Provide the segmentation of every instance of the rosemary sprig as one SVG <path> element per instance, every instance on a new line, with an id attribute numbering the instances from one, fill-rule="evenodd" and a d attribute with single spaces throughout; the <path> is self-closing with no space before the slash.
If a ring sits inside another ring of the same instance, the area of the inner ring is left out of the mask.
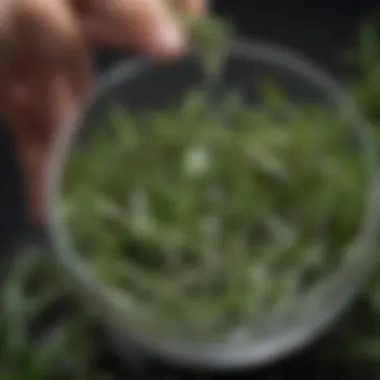
<path id="1" fill-rule="evenodd" d="M 248 107 L 242 102 L 222 100 L 210 114 L 202 112 L 209 102 L 207 90 L 193 93 L 178 111 L 158 112 L 143 116 L 128 114 L 119 109 L 117 118 L 113 117 L 107 133 L 100 133 L 89 146 L 73 159 L 65 194 L 74 211 L 68 221 L 79 251 L 84 254 L 104 281 L 120 289 L 144 309 L 150 325 L 164 324 L 172 332 L 205 335 L 207 330 L 200 322 L 204 316 L 207 327 L 218 326 L 216 320 L 244 323 L 248 319 L 260 318 L 288 298 L 288 306 L 320 278 L 336 269 L 344 260 L 344 251 L 358 231 L 368 177 L 359 154 L 349 147 L 349 125 L 328 111 L 310 106 L 305 108 L 298 107 L 272 86 L 261 105 Z M 316 252 L 320 255 L 316 260 L 307 260 L 305 253 Z M 221 114 L 224 120 L 235 120 L 233 125 L 218 122 Z M 108 170 L 99 172 L 98 162 Z M 202 315 L 206 302 L 211 308 Z M 197 273 L 189 278 L 187 273 Z"/>

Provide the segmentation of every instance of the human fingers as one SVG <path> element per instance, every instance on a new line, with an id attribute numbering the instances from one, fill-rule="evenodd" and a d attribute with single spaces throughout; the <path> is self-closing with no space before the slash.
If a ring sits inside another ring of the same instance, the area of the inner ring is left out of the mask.
<path id="1" fill-rule="evenodd" d="M 89 2 L 89 0 L 72 0 L 78 5 L 82 5 L 81 21 L 85 32 L 91 41 L 122 48 L 132 47 L 144 52 L 157 59 L 163 59 L 172 58 L 181 53 L 186 45 L 186 37 L 182 28 L 181 22 L 176 16 L 170 0 L 96 0 Z M 204 2 L 199 0 L 177 1 L 175 5 L 196 13 L 202 12 Z"/>
<path id="2" fill-rule="evenodd" d="M 19 162 L 23 174 L 30 216 L 34 222 L 41 223 L 45 222 L 47 215 L 47 209 L 45 193 L 47 177 L 48 165 L 51 159 L 51 151 L 55 135 L 69 109 L 73 103 L 74 97 L 66 76 L 58 73 L 49 73 L 50 83 L 45 82 L 45 78 L 41 78 L 39 85 L 38 92 L 44 94 L 43 99 L 48 99 L 45 103 L 46 111 L 42 105 L 37 105 L 33 102 L 27 101 L 28 100 L 15 102 L 10 110 L 9 120 L 11 127 Z"/>
<path id="3" fill-rule="evenodd" d="M 89 81 L 90 71 L 89 60 L 85 46 L 81 37 L 79 28 L 70 10 L 63 1 L 39 0 L 13 0 L 13 26 L 12 46 L 7 58 L 11 71 L 8 79 L 9 99 L 14 100 L 12 89 L 24 87 L 31 94 L 39 95 L 37 100 L 37 96 L 30 96 L 28 100 L 36 106 L 43 104 L 45 99 L 40 97 L 47 97 L 46 90 L 50 83 L 54 88 L 53 82 L 56 76 L 67 78 L 67 85 L 71 87 L 73 92 L 82 93 L 87 86 Z M 44 106 L 46 115 L 48 110 Z"/>
<path id="4" fill-rule="evenodd" d="M 9 122 L 24 174 L 28 192 L 30 210 L 34 218 L 41 220 L 46 216 L 43 190 L 46 177 L 46 166 L 49 159 L 51 144 L 64 116 L 79 97 L 85 92 L 91 78 L 88 54 L 80 35 L 80 30 L 70 10 L 63 1 L 41 0 L 13 0 L 12 4 L 12 44 L 4 59 L 8 71 L 6 80 L 0 84 L 3 102 L 3 113 Z"/>

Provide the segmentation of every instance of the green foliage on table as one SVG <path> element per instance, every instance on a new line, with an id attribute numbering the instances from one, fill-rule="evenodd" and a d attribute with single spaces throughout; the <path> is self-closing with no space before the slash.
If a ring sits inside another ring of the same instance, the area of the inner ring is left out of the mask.
<path id="1" fill-rule="evenodd" d="M 68 289 L 47 252 L 30 249 L 19 253 L 23 254 L 8 267 L 9 275 L 3 279 L 0 288 L 0 379 L 5 380 L 96 380 L 104 380 L 103 375 L 97 374 L 91 366 L 93 349 L 91 339 L 89 335 L 89 319 L 84 319 L 81 313 L 73 311 L 64 318 L 56 321 L 54 326 L 49 330 L 46 325 L 43 330 L 43 336 L 36 332 L 36 328 L 49 310 L 54 310 L 58 301 L 63 301 Z"/>
<path id="2" fill-rule="evenodd" d="M 380 30 L 379 23 L 370 22 L 366 24 L 361 28 L 356 46 L 350 53 L 349 58 L 353 65 L 357 69 L 358 74 L 353 83 L 353 92 L 366 114 L 370 121 L 376 124 L 380 124 L 380 108 L 379 106 L 380 92 Z"/>

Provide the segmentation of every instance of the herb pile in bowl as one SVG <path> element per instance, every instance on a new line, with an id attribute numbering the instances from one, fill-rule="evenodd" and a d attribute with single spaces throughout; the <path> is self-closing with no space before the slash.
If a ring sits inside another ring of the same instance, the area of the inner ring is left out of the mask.
<path id="1" fill-rule="evenodd" d="M 224 332 L 232 327 L 252 324 L 256 319 L 288 309 L 315 285 L 344 263 L 346 253 L 360 229 L 368 175 L 360 153 L 352 141 L 352 129 L 348 121 L 329 110 L 312 106 L 299 106 L 289 101 L 279 89 L 272 85 L 265 87 L 263 102 L 258 105 L 248 105 L 241 96 L 222 97 L 209 113 L 208 91 L 193 91 L 178 108 L 165 111 L 146 111 L 142 114 L 128 112 L 121 107 L 115 107 L 100 129 L 84 147 L 73 152 L 66 172 L 63 192 L 65 216 L 77 250 L 92 267 L 102 281 L 138 311 L 138 322 L 142 325 L 177 334 L 203 337 Z"/>

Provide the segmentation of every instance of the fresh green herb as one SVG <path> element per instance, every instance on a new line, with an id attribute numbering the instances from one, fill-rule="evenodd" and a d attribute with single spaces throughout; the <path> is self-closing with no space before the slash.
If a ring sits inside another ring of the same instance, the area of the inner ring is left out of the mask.
<path id="1" fill-rule="evenodd" d="M 56 276 L 49 266 L 47 272 L 53 276 L 41 276 L 40 270 L 33 275 L 33 286 L 25 285 L 25 279 L 29 277 L 19 265 L 25 268 L 25 263 L 21 262 L 11 271 L 15 276 L 8 275 L 1 287 L 0 332 L 1 339 L 0 376 L 2 380 L 33 379 L 43 380 L 64 378 L 82 380 L 99 378 L 86 353 L 77 350 L 83 344 L 93 347 L 94 343 L 91 335 L 79 334 L 77 329 L 64 329 L 60 337 L 75 336 L 77 339 L 69 344 L 70 338 L 48 343 L 23 335 L 26 330 L 25 322 L 36 312 L 43 309 L 50 289 L 56 288 L 56 284 L 50 280 Z M 353 373 L 359 373 L 366 378 L 376 378 L 380 364 L 379 344 L 379 334 L 380 288 L 378 278 L 375 274 L 372 285 L 363 290 L 356 306 L 330 335 L 330 339 L 319 350 L 315 348 L 309 362 L 314 371 L 310 374 L 312 379 L 329 378 L 334 379 L 344 376 L 350 377 Z M 120 152 L 115 150 L 105 142 L 100 141 L 96 146 L 94 141 L 83 154 L 76 152 L 81 158 L 75 159 L 70 167 L 71 186 L 68 180 L 68 197 L 73 199 L 67 203 L 67 213 L 77 213 L 72 217 L 72 223 L 78 223 L 78 229 L 75 237 L 79 247 L 79 237 L 84 236 L 87 242 L 81 244 L 88 247 L 90 239 L 96 238 L 103 243 L 105 249 L 102 255 L 107 266 L 112 261 L 111 250 L 107 251 L 107 231 L 98 220 L 91 219 L 93 203 L 85 197 L 86 186 L 90 190 L 89 195 L 103 183 L 103 176 L 114 170 L 114 178 L 123 179 L 126 172 L 140 169 L 129 162 L 122 164 Z M 380 128 L 380 118 L 377 112 L 380 108 L 379 81 L 369 79 L 380 66 L 380 56 L 376 55 L 370 65 L 360 65 L 353 92 L 360 102 L 369 119 L 376 127 Z M 104 192 L 98 199 L 105 215 L 110 219 L 122 216 L 118 207 L 108 200 L 108 193 Z M 305 371 L 302 359 L 300 367 L 291 366 L 290 372 L 281 365 L 273 376 L 279 379 L 297 375 L 298 371 Z M 75 366 L 72 372 L 65 376 L 62 372 L 61 363 L 66 357 L 77 358 L 79 366 Z M 318 253 L 321 251 L 316 244 L 311 254 L 307 256 L 311 261 L 320 262 L 329 261 L 330 256 Z M 265 263 L 256 266 L 256 282 L 262 281 L 267 284 L 262 269 Z M 360 49 L 369 42 L 364 39 L 357 50 L 352 51 L 356 61 L 361 60 L 364 56 Z M 130 125 L 134 122 L 132 118 L 125 119 L 122 114 L 119 122 L 114 124 L 115 128 Z M 31 288 L 41 290 L 42 298 L 30 294 Z M 240 101 L 234 101 L 228 107 L 230 113 L 237 102 L 238 109 L 243 105 Z M 236 118 L 231 117 L 226 126 L 234 126 Z M 103 164 L 97 153 L 102 157 L 113 157 Z M 361 185 L 352 175 L 352 184 Z M 85 201 L 77 207 L 81 214 L 74 209 L 81 200 Z M 260 120 L 253 111 L 251 115 L 255 120 Z M 373 53 L 380 45 L 378 38 Z M 95 188 L 91 187 L 90 179 L 96 183 Z M 85 375 L 83 368 L 87 368 L 89 376 Z M 136 270 L 133 274 L 136 278 L 140 272 Z M 182 374 L 170 378 L 184 378 Z M 95 251 L 89 251 L 90 260 Z M 195 375 L 191 378 L 198 379 L 200 375 Z M 289 283 L 295 279 L 289 276 Z M 109 167 L 108 162 L 116 163 Z M 81 181 L 82 191 L 78 186 Z M 117 181 L 112 187 L 117 188 Z M 27 288 L 29 295 L 24 294 Z M 90 157 L 94 159 L 92 166 Z M 19 342 L 27 342 L 24 346 Z M 351 212 L 348 206 L 346 212 Z M 334 255 L 334 260 L 340 258 Z M 334 236 L 331 230 L 330 237 Z M 126 378 L 122 376 L 115 378 Z"/>
<path id="2" fill-rule="evenodd" d="M 365 112 L 370 121 L 378 125 L 380 124 L 380 109 L 379 105 L 380 93 L 380 29 L 378 23 L 368 22 L 361 28 L 358 40 L 355 47 L 350 54 L 351 61 L 358 72 L 354 80 L 353 87 L 353 93 Z"/>
<path id="3" fill-rule="evenodd" d="M 103 281 L 116 289 L 141 310 L 138 321 L 179 334 L 210 334 L 223 331 L 236 324 L 244 324 L 282 306 L 286 298 L 288 306 L 295 301 L 319 279 L 335 270 L 344 260 L 344 252 L 358 233 L 368 177 L 359 152 L 349 145 L 350 129 L 348 123 L 329 112 L 311 107 L 301 108 L 282 98 L 282 94 L 271 89 L 260 106 L 250 106 L 236 96 L 221 100 L 215 120 L 206 115 L 207 93 L 193 92 L 179 109 L 142 115 L 129 114 L 120 107 L 112 112 L 107 127 L 97 133 L 92 143 L 73 155 L 66 179 L 64 208 L 69 225 L 79 252 L 84 255 Z"/>
<path id="4" fill-rule="evenodd" d="M 91 340 L 88 335 L 88 323 L 83 324 L 83 319 L 78 313 L 64 319 L 62 314 L 54 327 L 49 331 L 48 326 L 44 326 L 43 334 L 37 333 L 34 327 L 56 302 L 60 300 L 66 289 L 49 257 L 39 250 L 32 250 L 26 252 L 11 265 L 8 277 L 4 279 L 0 287 L 0 375 L 2 379 L 9 380 L 41 380 L 68 379 L 72 380 L 101 379 L 91 368 Z"/>

